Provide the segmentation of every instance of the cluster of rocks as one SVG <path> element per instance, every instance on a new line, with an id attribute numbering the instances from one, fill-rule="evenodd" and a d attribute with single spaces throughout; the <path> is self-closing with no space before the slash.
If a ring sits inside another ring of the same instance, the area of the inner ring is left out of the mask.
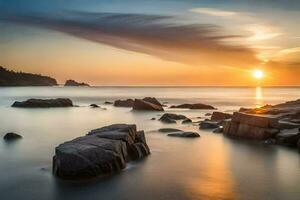
<path id="1" fill-rule="evenodd" d="M 42 108 L 59 107 L 73 107 L 73 103 L 70 99 L 66 98 L 59 98 L 55 99 L 29 99 L 25 101 L 15 101 L 12 105 L 12 107 L 16 107 L 31 108 Z"/>
<path id="2" fill-rule="evenodd" d="M 196 138 L 201 136 L 198 133 L 194 132 L 186 132 L 179 129 L 171 128 L 162 128 L 158 130 L 158 132 L 165 133 L 169 133 L 166 135 L 173 137 L 177 137 L 192 138 Z"/>
<path id="3" fill-rule="evenodd" d="M 80 178 L 89 177 L 118 172 L 126 167 L 126 162 L 143 158 L 151 153 L 146 141 L 144 131 L 137 131 L 136 125 L 120 124 L 112 124 L 114 125 L 107 126 L 97 129 L 92 130 L 85 136 L 77 138 L 59 145 L 55 150 L 55 155 L 53 158 L 53 173 L 58 176 L 64 178 Z"/>
<path id="4" fill-rule="evenodd" d="M 146 97 L 142 99 L 131 99 L 121 100 L 117 100 L 114 102 L 114 106 L 119 107 L 132 107 L 133 110 L 137 110 L 152 111 L 164 111 L 163 106 L 156 98 L 152 97 Z"/>

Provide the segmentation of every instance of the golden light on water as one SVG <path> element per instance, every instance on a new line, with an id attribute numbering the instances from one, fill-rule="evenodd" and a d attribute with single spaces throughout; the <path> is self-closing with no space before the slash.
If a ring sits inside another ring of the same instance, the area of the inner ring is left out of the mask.
<path id="1" fill-rule="evenodd" d="M 253 77 L 257 79 L 262 79 L 264 76 L 264 72 L 261 70 L 257 69 L 253 71 Z"/>

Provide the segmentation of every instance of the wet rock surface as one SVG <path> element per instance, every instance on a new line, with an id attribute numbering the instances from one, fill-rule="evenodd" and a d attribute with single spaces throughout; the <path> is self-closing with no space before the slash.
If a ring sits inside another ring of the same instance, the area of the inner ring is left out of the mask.
<path id="1" fill-rule="evenodd" d="M 186 104 L 174 105 L 169 108 L 175 108 L 190 109 L 216 109 L 213 106 L 199 103 L 195 103 L 197 104 Z"/>
<path id="2" fill-rule="evenodd" d="M 165 133 L 176 132 L 184 132 L 182 130 L 174 128 L 162 128 L 157 131 L 159 132 Z"/>
<path id="3" fill-rule="evenodd" d="M 12 104 L 12 107 L 16 107 L 31 108 L 42 108 L 59 107 L 73 107 L 73 103 L 70 99 L 66 98 L 59 98 L 55 99 L 29 99 L 25 101 L 17 101 Z"/>
<path id="4" fill-rule="evenodd" d="M 167 123 L 176 123 L 176 120 L 185 120 L 189 118 L 185 117 L 187 116 L 181 115 L 170 113 L 166 113 L 164 114 L 163 114 L 159 120 L 162 122 Z"/>
<path id="5" fill-rule="evenodd" d="M 95 176 L 117 172 L 126 167 L 126 162 L 143 158 L 151 153 L 147 144 L 144 132 L 136 130 L 136 125 L 118 124 L 112 125 L 92 130 L 85 136 L 77 138 L 59 145 L 55 150 L 55 155 L 53 158 L 53 173 L 58 176 L 64 178 L 82 178 Z"/>
<path id="6" fill-rule="evenodd" d="M 177 133 L 170 133 L 167 135 L 173 137 L 177 137 L 192 138 L 197 138 L 201 136 L 197 133 L 195 132 L 179 132 Z"/>
<path id="7" fill-rule="evenodd" d="M 6 133 L 3 138 L 3 139 L 7 141 L 11 141 L 19 139 L 23 138 L 22 137 L 21 135 L 11 132 L 7 133 Z"/>
<path id="8" fill-rule="evenodd" d="M 220 121 L 228 119 L 231 119 L 232 118 L 232 114 L 225 113 L 221 112 L 213 112 L 211 116 L 211 120 L 214 121 Z"/>
<path id="9" fill-rule="evenodd" d="M 134 100 L 132 99 L 127 99 L 125 100 L 117 100 L 114 102 L 114 106 L 119 107 L 132 107 L 134 102 Z"/>
<path id="10" fill-rule="evenodd" d="M 162 106 L 157 104 L 153 99 L 150 99 L 150 100 L 155 103 L 153 103 L 140 99 L 135 99 L 132 107 L 134 111 L 135 110 L 154 111 L 164 111 L 163 107 Z M 156 100 L 155 97 L 154 99 Z"/>
<path id="11" fill-rule="evenodd" d="M 207 121 L 202 121 L 200 124 L 199 128 L 202 129 L 214 129 L 219 128 L 219 123 L 217 122 L 206 120 Z"/>

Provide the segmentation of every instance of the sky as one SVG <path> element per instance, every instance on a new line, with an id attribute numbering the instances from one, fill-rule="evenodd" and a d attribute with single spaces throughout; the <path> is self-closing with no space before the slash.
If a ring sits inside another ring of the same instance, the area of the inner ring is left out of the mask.
<path id="1" fill-rule="evenodd" d="M 300 86 L 300 1 L 294 0 L 229 0 L 225 1 L 211 0 L 86 0 L 0 0 L 0 65 L 12 70 L 29 72 L 47 75 L 54 77 L 61 83 L 68 79 L 73 79 L 101 86 L 119 85 L 188 86 Z M 253 70 L 262 70 L 265 76 L 259 80 L 253 77 Z"/>

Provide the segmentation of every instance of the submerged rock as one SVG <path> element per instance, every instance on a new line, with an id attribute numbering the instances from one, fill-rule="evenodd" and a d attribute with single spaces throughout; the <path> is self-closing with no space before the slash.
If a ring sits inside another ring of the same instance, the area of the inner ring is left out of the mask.
<path id="1" fill-rule="evenodd" d="M 192 120 L 188 118 L 184 120 L 183 119 L 182 124 L 192 123 Z"/>
<path id="2" fill-rule="evenodd" d="M 184 132 L 182 130 L 173 128 L 162 128 L 157 131 L 159 132 L 165 133 L 176 132 Z"/>
<path id="3" fill-rule="evenodd" d="M 114 106 L 119 107 L 132 107 L 134 102 L 134 100 L 132 99 L 128 99 L 126 100 L 117 100 L 114 102 Z"/>
<path id="4" fill-rule="evenodd" d="M 59 145 L 55 150 L 55 155 L 53 158 L 53 173 L 58 176 L 64 178 L 75 178 L 88 177 L 111 173 L 119 171 L 126 167 L 126 162 L 142 158 L 150 154 L 150 150 L 147 144 L 144 132 L 136 130 L 136 125 L 118 124 L 112 125 L 92 130 L 85 136 L 77 138 Z"/>
<path id="5" fill-rule="evenodd" d="M 107 101 L 106 101 L 103 103 L 109 105 L 113 104 L 113 102 Z"/>
<path id="6" fill-rule="evenodd" d="M 163 107 L 160 105 L 155 104 L 144 100 L 139 99 L 135 99 L 133 105 L 133 110 L 137 110 L 154 111 L 164 111 Z"/>
<path id="7" fill-rule="evenodd" d="M 16 107 L 33 108 L 42 108 L 59 107 L 72 107 L 73 105 L 72 101 L 70 99 L 66 98 L 59 98 L 55 99 L 27 99 L 29 100 L 19 102 L 17 101 L 13 103 L 12 107 Z"/>
<path id="8" fill-rule="evenodd" d="M 194 132 L 180 132 L 178 133 L 169 133 L 168 136 L 177 137 L 194 138 L 200 137 L 200 135 L 198 133 Z"/>
<path id="9" fill-rule="evenodd" d="M 90 104 L 90 107 L 95 108 L 99 108 L 100 106 L 96 104 Z"/>
<path id="10" fill-rule="evenodd" d="M 217 122 L 211 121 L 205 120 L 207 121 L 202 121 L 200 124 L 199 128 L 202 129 L 214 129 L 219 128 L 219 123 Z"/>
<path id="11" fill-rule="evenodd" d="M 11 132 L 7 133 L 6 133 L 3 138 L 5 140 L 10 141 L 18 139 L 21 139 L 23 137 L 21 135 Z"/>
<path id="12" fill-rule="evenodd" d="M 197 104 L 188 104 L 174 105 L 169 108 L 176 108 L 191 109 L 216 109 L 213 106 L 199 103 L 195 103 Z"/>
<path id="13" fill-rule="evenodd" d="M 223 133 L 223 127 L 219 126 L 221 127 L 219 127 L 214 130 L 213 129 L 213 133 Z"/>

